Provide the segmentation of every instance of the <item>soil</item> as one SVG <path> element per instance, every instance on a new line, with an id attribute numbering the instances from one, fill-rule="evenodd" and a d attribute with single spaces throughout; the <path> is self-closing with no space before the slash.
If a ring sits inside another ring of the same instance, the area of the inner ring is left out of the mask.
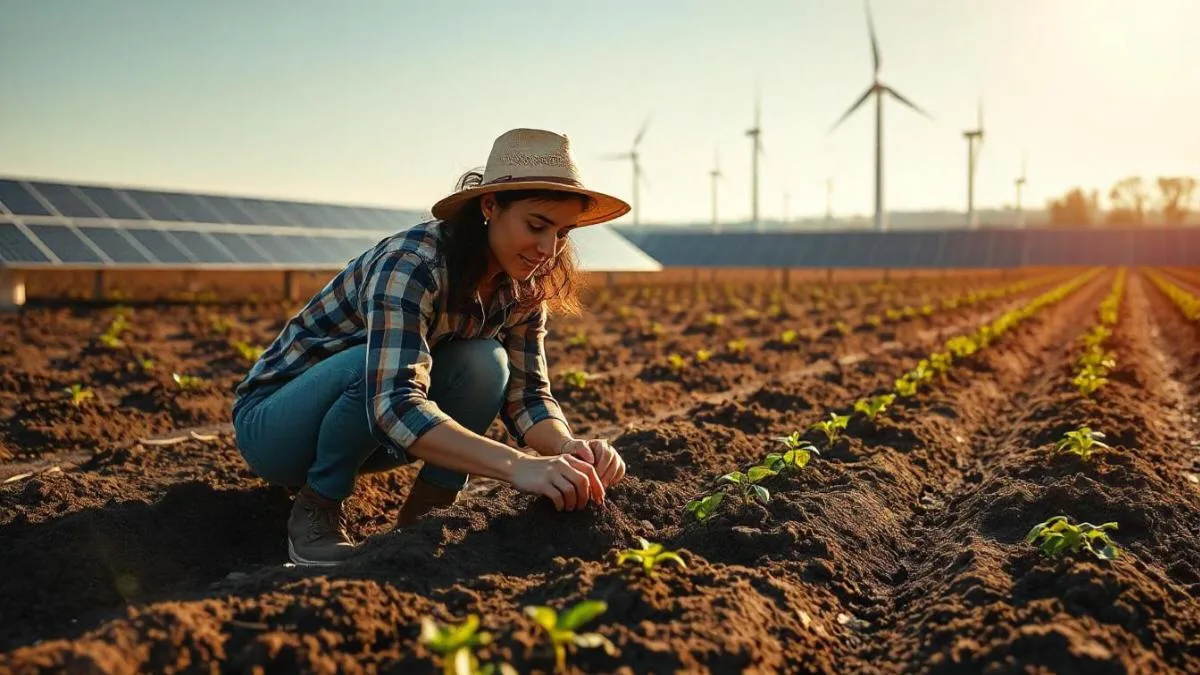
<path id="1" fill-rule="evenodd" d="M 833 446 L 808 426 L 879 392 L 945 342 L 1079 274 L 1071 269 L 1023 274 L 1033 284 L 1007 295 L 951 307 L 943 300 L 1019 281 L 990 274 L 838 283 L 647 286 L 593 291 L 587 316 L 555 318 L 547 342 L 555 392 L 579 436 L 610 438 L 629 468 L 603 505 L 569 513 L 496 481 L 475 478 L 461 500 L 398 532 L 391 526 L 418 467 L 362 476 L 347 508 L 360 553 L 338 569 L 315 570 L 287 565 L 283 531 L 292 495 L 251 475 L 227 426 L 233 387 L 249 366 L 230 343 L 267 344 L 294 308 L 279 303 L 32 306 L 0 328 L 0 602 L 0 672 L 438 672 L 441 660 L 418 639 L 422 617 L 448 623 L 476 613 L 495 641 L 477 651 L 485 662 L 509 661 L 521 672 L 551 672 L 555 660 L 523 607 L 605 600 L 608 609 L 585 627 L 610 638 L 619 653 L 576 647 L 566 657 L 569 672 L 933 673 L 1200 672 L 1200 425 L 1193 403 L 1200 392 L 1200 331 L 1138 270 L 1129 270 L 1116 327 L 1105 345 L 1116 357 L 1108 384 L 1086 399 L 1070 383 L 1086 332 L 1116 273 L 1105 270 L 889 410 L 873 424 L 858 416 Z M 719 488 L 720 475 L 752 466 L 794 430 L 821 448 L 804 470 L 766 478 L 769 501 L 742 503 L 731 491 L 709 521 L 699 523 L 683 505 Z M 1051 559 L 1023 539 L 1032 526 L 1058 514 L 1097 524 L 1115 520 L 1120 557 L 1108 562 L 1081 553 Z M 679 551 L 686 568 L 668 566 L 653 576 L 615 564 L 617 551 L 635 546 L 640 536 Z M 1086 460 L 1054 451 L 1062 434 L 1085 424 L 1105 433 L 1108 445 Z M 131 327 L 114 349 L 99 340 L 119 312 L 128 313 Z M 1179 286 L 1200 294 L 1200 276 L 1188 270 L 1163 270 Z M 63 388 L 86 384 L 95 394 L 75 407 Z M 583 388 L 570 388 L 562 376 L 572 369 L 590 373 Z M 203 377 L 197 388 L 180 389 L 171 373 Z M 886 309 L 930 307 L 888 320 Z"/>

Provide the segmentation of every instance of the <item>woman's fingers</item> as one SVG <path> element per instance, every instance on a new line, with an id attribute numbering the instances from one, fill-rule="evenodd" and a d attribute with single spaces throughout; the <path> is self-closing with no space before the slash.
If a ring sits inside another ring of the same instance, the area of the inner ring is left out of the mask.
<path id="1" fill-rule="evenodd" d="M 550 481 L 551 489 L 548 495 L 554 502 L 557 510 L 574 510 L 575 498 L 575 494 L 576 490 L 573 484 L 564 476 L 560 474 L 555 474 Z"/>
<path id="2" fill-rule="evenodd" d="M 589 499 L 602 504 L 605 499 L 605 492 L 604 487 L 594 466 L 575 457 L 567 457 L 568 462 L 575 471 L 582 479 L 579 485 L 581 494 L 585 500 Z"/>

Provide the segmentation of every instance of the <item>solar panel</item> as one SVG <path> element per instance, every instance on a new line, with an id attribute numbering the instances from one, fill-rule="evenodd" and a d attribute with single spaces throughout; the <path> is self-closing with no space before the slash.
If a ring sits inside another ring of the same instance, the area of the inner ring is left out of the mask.
<path id="1" fill-rule="evenodd" d="M 205 198 L 206 202 L 211 209 L 218 214 L 222 222 L 238 224 L 256 224 L 255 218 L 242 208 L 237 201 L 227 197 L 219 196 L 210 196 Z"/>
<path id="2" fill-rule="evenodd" d="M 74 218 L 93 218 L 102 217 L 103 214 L 97 211 L 89 204 L 84 199 L 72 186 L 57 183 L 31 182 L 31 186 L 62 215 Z"/>
<path id="3" fill-rule="evenodd" d="M 206 264 L 219 264 L 239 262 L 215 240 L 206 233 L 180 229 L 171 229 L 165 231 L 194 256 L 195 262 Z"/>
<path id="4" fill-rule="evenodd" d="M 141 228 L 131 228 L 126 231 L 157 259 L 160 263 L 177 264 L 192 263 L 193 259 L 161 231 Z"/>
<path id="5" fill-rule="evenodd" d="M 271 258 L 249 241 L 245 235 L 238 233 L 229 233 L 215 232 L 209 234 L 215 239 L 241 263 L 260 264 L 274 262 Z"/>
<path id="6" fill-rule="evenodd" d="M 141 220 L 145 218 L 132 205 L 115 190 L 102 187 L 81 186 L 77 189 L 88 199 L 100 209 L 103 214 L 112 219 Z"/>
<path id="7" fill-rule="evenodd" d="M 0 261 L 7 263 L 45 263 L 51 261 L 26 235 L 17 225 L 12 223 L 0 222 Z"/>
<path id="8" fill-rule="evenodd" d="M 89 239 L 107 255 L 114 263 L 123 264 L 144 264 L 150 262 L 149 258 L 131 241 L 132 237 L 120 230 L 112 228 L 95 226 L 79 226 L 80 232 Z"/>
<path id="9" fill-rule="evenodd" d="M 47 216 L 51 214 L 26 188 L 16 181 L 0 179 L 0 201 L 12 214 L 22 215 Z"/>
<path id="10" fill-rule="evenodd" d="M 64 225 L 51 225 L 29 224 L 28 229 L 36 237 L 63 263 L 98 263 L 105 262 L 103 258 L 71 228 Z"/>

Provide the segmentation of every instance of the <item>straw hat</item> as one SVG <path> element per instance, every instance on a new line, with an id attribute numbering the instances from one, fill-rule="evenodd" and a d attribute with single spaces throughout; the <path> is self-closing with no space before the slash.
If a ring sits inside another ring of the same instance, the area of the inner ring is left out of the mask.
<path id="1" fill-rule="evenodd" d="M 522 128 L 507 131 L 496 139 L 486 164 L 480 185 L 460 190 L 438 201 L 432 208 L 434 218 L 444 220 L 456 213 L 467 201 L 484 194 L 513 190 L 548 189 L 585 195 L 593 200 L 591 207 L 580 216 L 577 226 L 597 224 L 618 218 L 631 210 L 630 205 L 616 197 L 585 188 L 581 180 L 577 167 L 571 156 L 568 137 L 544 130 Z"/>

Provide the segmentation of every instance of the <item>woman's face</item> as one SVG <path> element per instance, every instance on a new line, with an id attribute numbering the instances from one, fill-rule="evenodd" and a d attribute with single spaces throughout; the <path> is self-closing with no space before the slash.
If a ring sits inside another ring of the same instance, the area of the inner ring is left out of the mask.
<path id="1" fill-rule="evenodd" d="M 492 195 L 485 195 L 480 202 L 484 215 L 490 221 L 487 229 L 490 248 L 489 263 L 489 277 L 500 271 L 506 272 L 511 278 L 523 281 L 529 279 L 540 266 L 549 262 L 561 249 L 566 242 L 566 238 L 583 212 L 583 205 L 576 199 L 554 201 L 527 199 L 514 202 L 501 210 Z"/>

